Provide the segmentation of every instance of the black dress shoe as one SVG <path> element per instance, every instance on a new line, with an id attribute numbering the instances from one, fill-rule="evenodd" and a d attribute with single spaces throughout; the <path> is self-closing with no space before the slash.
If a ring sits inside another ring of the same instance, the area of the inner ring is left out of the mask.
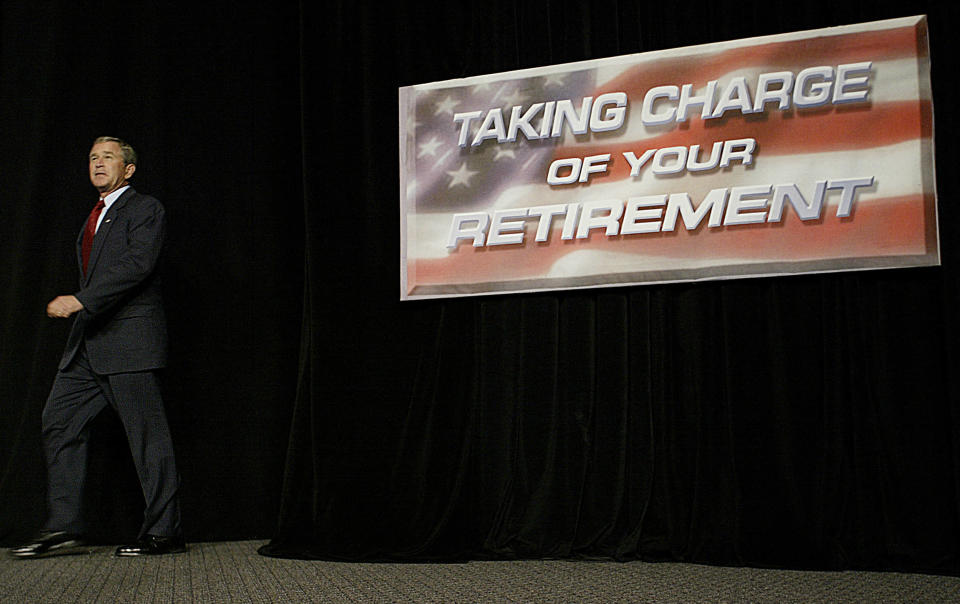
<path id="1" fill-rule="evenodd" d="M 11 549 L 10 553 L 13 557 L 26 559 L 82 553 L 89 553 L 89 548 L 87 548 L 79 535 L 62 531 L 43 531 L 31 542 Z"/>
<path id="2" fill-rule="evenodd" d="M 115 555 L 121 557 L 126 557 L 156 555 L 185 552 L 186 548 L 185 543 L 182 537 L 176 537 L 147 535 L 138 540 L 136 544 L 120 546 L 116 551 Z"/>

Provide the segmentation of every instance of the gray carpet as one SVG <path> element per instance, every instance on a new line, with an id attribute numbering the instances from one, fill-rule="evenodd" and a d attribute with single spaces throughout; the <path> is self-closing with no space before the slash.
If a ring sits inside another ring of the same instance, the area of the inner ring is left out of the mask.
<path id="1" fill-rule="evenodd" d="M 188 553 L 152 558 L 119 559 L 112 556 L 114 548 L 96 547 L 90 554 L 24 561 L 0 555 L 0 602 L 204 602 L 710 602 L 960 602 L 960 578 L 910 574 L 852 572 L 834 573 L 725 568 L 672 563 L 540 561 L 498 562 L 472 562 L 464 564 L 405 564 L 345 563 L 273 559 L 255 553 L 263 541 L 190 544 Z"/>

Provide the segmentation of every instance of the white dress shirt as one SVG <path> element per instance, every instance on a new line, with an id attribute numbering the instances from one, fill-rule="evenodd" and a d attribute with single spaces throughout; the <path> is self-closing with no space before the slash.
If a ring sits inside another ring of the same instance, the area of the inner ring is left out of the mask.
<path id="1" fill-rule="evenodd" d="M 96 229 L 98 231 L 104 217 L 112 204 L 121 196 L 124 191 L 130 187 L 130 185 L 125 185 L 107 195 L 104 199 L 104 208 L 98 219 Z"/>

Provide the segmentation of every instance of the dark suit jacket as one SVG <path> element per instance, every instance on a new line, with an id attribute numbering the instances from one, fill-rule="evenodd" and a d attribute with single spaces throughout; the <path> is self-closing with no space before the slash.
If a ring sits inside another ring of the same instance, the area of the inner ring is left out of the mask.
<path id="1" fill-rule="evenodd" d="M 85 308 L 76 315 L 59 368 L 64 369 L 72 360 L 83 343 L 92 369 L 100 375 L 156 369 L 166 364 L 167 340 L 166 324 L 160 291 L 160 284 L 156 269 L 165 235 L 165 217 L 163 205 L 156 198 L 138 193 L 131 187 L 122 194 L 106 212 L 94 238 L 86 276 L 83 275 L 81 253 L 83 228 L 77 241 L 77 254 L 80 271 L 80 290 L 74 294 Z"/>

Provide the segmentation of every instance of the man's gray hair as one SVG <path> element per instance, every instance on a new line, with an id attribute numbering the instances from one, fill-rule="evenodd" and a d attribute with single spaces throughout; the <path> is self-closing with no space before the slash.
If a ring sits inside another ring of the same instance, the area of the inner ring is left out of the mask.
<path id="1" fill-rule="evenodd" d="M 93 144 L 95 145 L 101 143 L 114 142 L 118 144 L 121 150 L 123 158 L 125 164 L 137 164 L 137 154 L 131 145 L 119 138 L 107 136 L 101 136 L 96 139 Z"/>

